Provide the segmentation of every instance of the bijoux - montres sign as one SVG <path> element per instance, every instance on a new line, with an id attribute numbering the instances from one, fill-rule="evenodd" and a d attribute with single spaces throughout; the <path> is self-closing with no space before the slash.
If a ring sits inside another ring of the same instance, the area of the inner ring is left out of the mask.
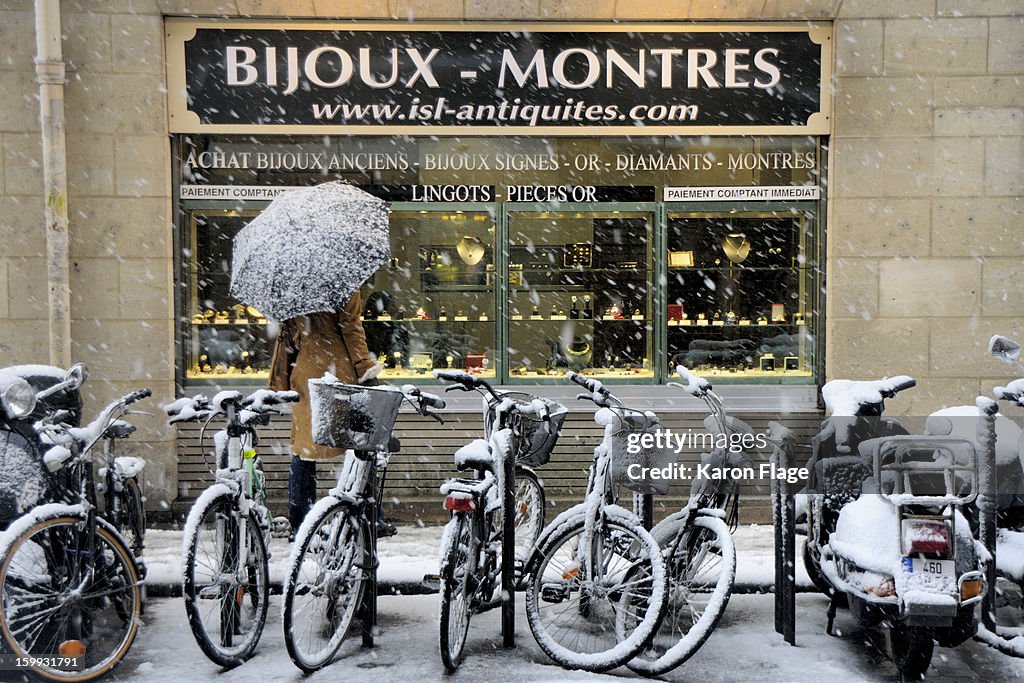
<path id="1" fill-rule="evenodd" d="M 449 25 L 199 21 L 166 20 L 171 132 L 243 132 L 395 134 L 549 134 L 598 135 L 779 133 L 784 134 L 828 134 L 830 112 L 829 81 L 832 29 L 804 24 L 696 25 L 545 24 L 535 25 L 453 24 Z"/>

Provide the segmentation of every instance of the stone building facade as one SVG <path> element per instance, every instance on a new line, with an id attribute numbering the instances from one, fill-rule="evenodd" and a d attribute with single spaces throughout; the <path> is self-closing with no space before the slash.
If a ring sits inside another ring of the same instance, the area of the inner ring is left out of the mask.
<path id="1" fill-rule="evenodd" d="M 165 398 L 175 395 L 174 275 L 171 162 L 164 46 L 166 17 L 412 20 L 723 22 L 802 21 L 831 22 L 834 32 L 833 109 L 828 165 L 825 377 L 873 378 L 887 374 L 912 374 L 920 384 L 899 408 L 914 414 L 970 401 L 1007 377 L 985 354 L 985 342 L 993 332 L 1024 338 L 1024 222 L 1021 211 L 1024 158 L 1024 3 L 1019 0 L 911 0 L 896 3 L 873 0 L 593 0 L 252 1 L 70 0 L 60 3 L 66 77 L 65 114 L 70 262 L 71 357 L 91 367 L 86 398 L 92 406 L 144 385 Z M 48 270 L 33 2 L 0 0 L 0 345 L 0 365 L 49 362 Z M 144 425 L 150 507 L 158 510 L 178 497 L 175 432 L 154 418 Z"/>

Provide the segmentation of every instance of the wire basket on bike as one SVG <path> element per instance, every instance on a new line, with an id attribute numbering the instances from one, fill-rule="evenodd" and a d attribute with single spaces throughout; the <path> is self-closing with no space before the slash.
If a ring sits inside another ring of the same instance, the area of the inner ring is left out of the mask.
<path id="1" fill-rule="evenodd" d="M 659 495 L 667 494 L 672 479 L 651 476 L 650 469 L 662 470 L 674 464 L 677 459 L 677 452 L 665 443 L 659 448 L 654 437 L 662 428 L 656 417 L 634 410 L 614 410 L 618 424 L 612 440 L 612 478 L 615 483 L 637 493 Z M 649 447 L 645 446 L 644 435 L 650 435 L 646 442 L 656 444 Z"/>
<path id="2" fill-rule="evenodd" d="M 506 391 L 499 394 L 504 398 L 509 398 L 518 404 L 529 405 L 535 400 L 540 400 L 547 405 L 550 420 L 548 429 L 544 429 L 544 421 L 537 416 L 520 413 L 522 436 L 516 458 L 517 463 L 533 467 L 541 466 L 547 463 L 560 435 L 560 431 L 568 411 L 566 407 L 554 401 L 523 392 Z M 497 402 L 489 398 L 485 416 L 485 434 L 489 438 L 496 419 Z"/>
<path id="3" fill-rule="evenodd" d="M 387 448 L 404 394 L 396 389 L 384 387 L 367 387 L 356 385 L 349 385 L 324 379 L 311 379 L 309 383 L 313 441 L 319 445 L 345 449 L 370 450 L 383 450 Z"/>

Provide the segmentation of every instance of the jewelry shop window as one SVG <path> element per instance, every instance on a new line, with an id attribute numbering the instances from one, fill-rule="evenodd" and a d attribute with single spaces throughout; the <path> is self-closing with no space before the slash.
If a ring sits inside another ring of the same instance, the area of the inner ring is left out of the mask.
<path id="1" fill-rule="evenodd" d="M 489 211 L 437 210 L 392 210 L 390 217 L 392 260 L 372 277 L 362 289 L 363 323 L 369 349 L 385 366 L 383 378 L 428 378 L 433 368 L 461 369 L 485 377 L 496 377 L 495 220 Z"/>
<path id="2" fill-rule="evenodd" d="M 258 214 L 259 210 L 234 210 L 202 209 L 185 212 L 187 230 L 186 257 L 182 259 L 183 278 L 187 288 L 184 304 L 185 333 L 182 346 L 186 380 L 225 380 L 268 379 L 272 345 L 268 340 L 268 322 L 259 311 L 230 297 L 229 292 L 231 265 L 232 241 L 237 232 Z"/>
<path id="3" fill-rule="evenodd" d="M 534 381 L 547 376 L 562 376 L 567 368 L 601 378 L 653 379 L 652 352 L 652 285 L 653 213 L 624 211 L 551 211 L 510 211 L 508 215 L 509 301 L 508 362 L 510 378 Z"/>
<path id="4" fill-rule="evenodd" d="M 708 376 L 787 382 L 811 382 L 814 375 L 818 310 L 816 223 L 812 211 L 736 210 L 691 212 L 669 211 L 667 223 L 667 351 L 669 370 L 679 363 Z"/>

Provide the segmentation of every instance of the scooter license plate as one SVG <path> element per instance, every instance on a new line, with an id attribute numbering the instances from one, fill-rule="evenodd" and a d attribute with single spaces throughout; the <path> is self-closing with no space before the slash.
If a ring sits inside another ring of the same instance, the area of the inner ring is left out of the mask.
<path id="1" fill-rule="evenodd" d="M 928 559 L 904 557 L 903 562 L 904 570 L 910 573 L 928 574 L 936 576 L 949 577 L 955 578 L 955 562 L 951 560 L 946 560 Z"/>

